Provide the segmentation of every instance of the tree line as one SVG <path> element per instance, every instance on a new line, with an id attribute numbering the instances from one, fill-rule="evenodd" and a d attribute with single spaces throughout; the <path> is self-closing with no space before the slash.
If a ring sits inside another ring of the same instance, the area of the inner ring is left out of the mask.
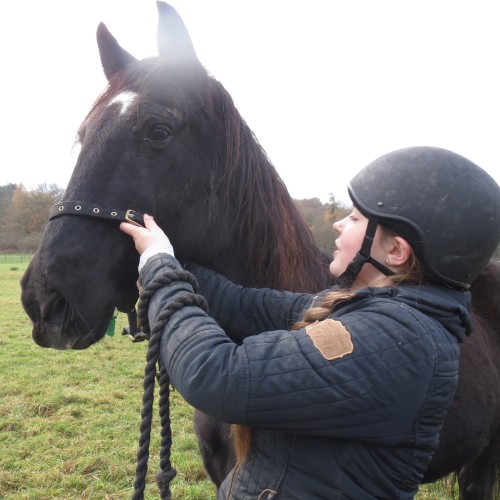
<path id="1" fill-rule="evenodd" d="M 49 209 L 62 195 L 63 189 L 55 184 L 41 184 L 33 190 L 28 190 L 23 185 L 9 184 L 0 187 L 0 210 L 3 215 L 0 221 L 0 253 L 34 253 L 39 244 L 43 232 L 48 220 Z"/>
<path id="2" fill-rule="evenodd" d="M 0 219 L 0 253 L 34 253 L 39 245 L 43 232 L 48 221 L 49 208 L 60 200 L 64 190 L 56 184 L 40 184 L 34 189 L 28 190 L 21 184 L 9 184 L 0 187 L 0 208 L 3 215 Z M 343 217 L 349 212 L 350 208 L 339 202 L 331 194 L 329 203 L 323 203 L 317 198 L 310 199 L 294 200 L 297 207 L 311 231 L 319 247 L 330 254 L 334 246 L 335 235 L 332 229 L 332 222 Z"/>
<path id="3" fill-rule="evenodd" d="M 323 251 L 330 255 L 335 247 L 336 234 L 332 227 L 333 222 L 342 219 L 350 213 L 351 207 L 346 205 L 336 199 L 331 193 L 329 203 L 322 203 L 318 198 L 294 200 L 295 205 L 312 233 L 316 243 Z"/>

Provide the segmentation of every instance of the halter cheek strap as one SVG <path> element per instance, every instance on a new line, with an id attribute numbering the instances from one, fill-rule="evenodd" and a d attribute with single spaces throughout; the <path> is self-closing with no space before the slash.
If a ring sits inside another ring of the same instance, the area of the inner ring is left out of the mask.
<path id="1" fill-rule="evenodd" d="M 395 273 L 371 257 L 370 254 L 374 239 L 376 230 L 379 223 L 379 219 L 375 217 L 369 217 L 368 224 L 361 248 L 347 268 L 339 277 L 337 281 L 343 286 L 348 286 L 352 285 L 365 263 L 370 263 L 378 270 L 387 276 L 395 275 Z"/>
<path id="2" fill-rule="evenodd" d="M 135 225 L 144 227 L 144 223 L 143 214 L 131 209 L 124 210 L 104 208 L 93 203 L 77 201 L 63 201 L 52 206 L 49 212 L 49 221 L 55 218 L 65 215 L 76 215 L 109 220 L 120 222 L 127 222 Z"/>

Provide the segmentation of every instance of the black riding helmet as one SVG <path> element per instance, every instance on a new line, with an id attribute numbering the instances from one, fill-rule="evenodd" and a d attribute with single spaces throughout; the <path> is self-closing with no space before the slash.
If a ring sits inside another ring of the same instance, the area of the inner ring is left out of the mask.
<path id="1" fill-rule="evenodd" d="M 389 153 L 372 162 L 353 178 L 347 188 L 353 203 L 369 220 L 368 226 L 362 248 L 341 278 L 353 280 L 366 262 L 370 262 L 387 275 L 393 273 L 370 257 L 370 250 L 377 225 L 382 225 L 394 231 L 409 243 L 431 281 L 466 290 L 494 253 L 500 242 L 500 189 L 495 180 L 479 167 L 467 159 L 451 151 L 433 147 L 411 147 Z"/>

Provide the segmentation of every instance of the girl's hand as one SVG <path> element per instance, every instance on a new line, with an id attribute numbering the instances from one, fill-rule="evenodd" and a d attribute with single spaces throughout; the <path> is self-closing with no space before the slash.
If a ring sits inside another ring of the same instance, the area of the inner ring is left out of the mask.
<path id="1" fill-rule="evenodd" d="M 171 255 L 175 255 L 171 244 L 168 238 L 160 227 L 157 225 L 152 216 L 145 214 L 144 217 L 145 228 L 141 227 L 125 222 L 120 223 L 120 229 L 133 238 L 136 249 L 141 255 L 149 248 L 154 245 L 156 247 Z"/>

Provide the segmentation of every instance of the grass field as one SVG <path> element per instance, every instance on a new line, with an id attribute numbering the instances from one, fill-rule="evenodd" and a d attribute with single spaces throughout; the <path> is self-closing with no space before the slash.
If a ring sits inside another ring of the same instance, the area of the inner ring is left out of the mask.
<path id="1" fill-rule="evenodd" d="M 132 343 L 120 334 L 127 317 L 118 315 L 115 335 L 84 351 L 56 351 L 39 347 L 31 340 L 31 324 L 21 307 L 19 281 L 27 264 L 26 259 L 12 257 L 0 262 L 0 474 L 0 498 L 9 500 L 72 499 L 127 499 L 132 497 L 142 400 L 142 384 L 147 343 Z M 173 500 L 215 500 L 215 489 L 205 476 L 192 427 L 192 410 L 176 392 L 172 394 L 171 411 L 173 439 L 172 462 L 178 473 L 171 486 Z M 153 477 L 158 470 L 159 428 L 156 418 L 153 426 L 146 500 L 159 497 Z M 452 500 L 451 485 L 445 482 L 423 486 L 416 499 Z"/>

